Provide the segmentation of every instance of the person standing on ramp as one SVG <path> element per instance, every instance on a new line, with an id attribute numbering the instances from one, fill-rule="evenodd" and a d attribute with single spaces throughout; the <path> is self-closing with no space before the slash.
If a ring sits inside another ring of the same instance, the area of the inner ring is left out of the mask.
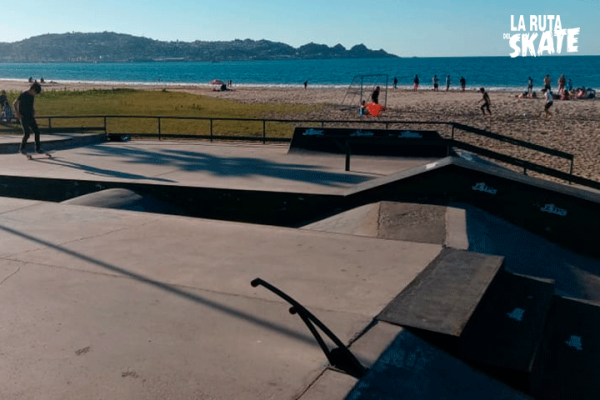
<path id="1" fill-rule="evenodd" d="M 26 148 L 27 142 L 32 131 L 33 131 L 35 139 L 35 151 L 38 153 L 43 153 L 40 144 L 40 132 L 35 119 L 34 101 L 36 95 L 40 94 L 42 89 L 40 83 L 34 82 L 27 91 L 22 92 L 13 104 L 16 116 L 20 121 L 23 132 L 23 136 L 19 151 L 19 152 L 26 155 Z"/>

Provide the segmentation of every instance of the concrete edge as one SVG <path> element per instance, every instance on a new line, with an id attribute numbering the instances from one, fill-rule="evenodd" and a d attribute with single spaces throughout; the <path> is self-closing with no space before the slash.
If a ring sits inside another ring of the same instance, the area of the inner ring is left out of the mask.
<path id="1" fill-rule="evenodd" d="M 451 248 L 461 250 L 468 250 L 469 244 L 467 233 L 466 216 L 466 210 L 448 206 L 446 209 L 445 217 L 446 227 L 446 233 L 445 246 Z"/>

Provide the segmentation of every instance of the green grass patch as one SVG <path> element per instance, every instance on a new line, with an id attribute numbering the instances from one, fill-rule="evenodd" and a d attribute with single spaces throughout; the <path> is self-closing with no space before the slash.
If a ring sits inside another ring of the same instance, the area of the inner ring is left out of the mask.
<path id="1" fill-rule="evenodd" d="M 157 134 L 159 129 L 158 117 L 178 117 L 270 119 L 288 119 L 298 115 L 305 115 L 317 110 L 320 106 L 312 105 L 270 104 L 247 104 L 225 99 L 221 99 L 181 92 L 136 90 L 130 89 L 115 89 L 111 90 L 93 90 L 77 91 L 69 90 L 45 91 L 36 98 L 36 115 L 41 116 L 101 116 L 110 115 L 124 117 L 106 119 L 109 133 L 118 133 L 137 134 L 144 133 Z M 209 135 L 211 130 L 210 121 L 204 120 L 161 118 L 160 128 L 161 134 Z M 213 121 L 212 131 L 214 135 L 262 136 L 263 128 L 262 122 L 246 121 Z M 72 118 L 64 119 L 52 118 L 52 128 L 62 128 L 99 127 L 104 125 L 104 118 Z M 266 127 L 268 137 L 291 137 L 293 129 L 292 124 L 267 122 Z M 48 126 L 48 119 L 38 118 L 38 124 L 43 127 Z M 125 118 L 125 116 L 148 116 L 148 118 Z M 11 93 L 9 97 L 15 98 L 19 93 Z"/>

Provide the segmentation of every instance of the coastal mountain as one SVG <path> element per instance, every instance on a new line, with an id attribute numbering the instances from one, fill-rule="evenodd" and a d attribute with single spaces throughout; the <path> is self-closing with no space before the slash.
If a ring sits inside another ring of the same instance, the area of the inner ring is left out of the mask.
<path id="1" fill-rule="evenodd" d="M 154 40 L 148 38 L 110 32 L 101 33 L 81 33 L 47 34 L 12 43 L 0 43 L 0 62 L 133 62 L 164 61 L 209 61 L 213 62 L 228 61 L 299 59 L 379 58 L 391 58 L 398 57 L 381 50 L 371 50 L 362 44 L 357 45 L 348 50 L 340 44 L 330 47 L 326 45 L 311 43 L 295 48 L 287 44 L 265 40 L 249 40 L 217 41 L 169 42 Z"/>

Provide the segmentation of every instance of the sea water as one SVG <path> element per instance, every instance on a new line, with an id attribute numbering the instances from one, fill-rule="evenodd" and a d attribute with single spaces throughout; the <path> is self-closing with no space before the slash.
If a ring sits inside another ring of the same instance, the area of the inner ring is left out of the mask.
<path id="1" fill-rule="evenodd" d="M 543 56 L 539 57 L 479 57 L 421 58 L 353 59 L 252 61 L 224 62 L 159 62 L 137 63 L 0 63 L 0 90 L 2 79 L 26 80 L 30 77 L 39 80 L 43 77 L 46 82 L 75 82 L 132 83 L 148 85 L 191 85 L 208 86 L 212 79 L 231 80 L 234 87 L 303 87 L 304 82 L 308 81 L 308 88 L 345 88 L 362 75 L 366 86 L 374 84 L 391 85 L 395 76 L 398 80 L 398 87 L 411 88 L 414 76 L 418 73 L 422 89 L 431 89 L 433 76 L 438 75 L 441 89 L 445 88 L 446 76 L 450 75 L 452 89 L 456 90 L 462 75 L 466 80 L 468 89 L 484 87 L 488 90 L 525 90 L 528 77 L 533 77 L 535 89 L 540 90 L 545 75 L 550 74 L 553 87 L 557 86 L 557 80 L 561 73 L 571 79 L 574 87 L 600 88 L 600 56 Z M 385 75 L 375 77 L 368 75 Z"/>

